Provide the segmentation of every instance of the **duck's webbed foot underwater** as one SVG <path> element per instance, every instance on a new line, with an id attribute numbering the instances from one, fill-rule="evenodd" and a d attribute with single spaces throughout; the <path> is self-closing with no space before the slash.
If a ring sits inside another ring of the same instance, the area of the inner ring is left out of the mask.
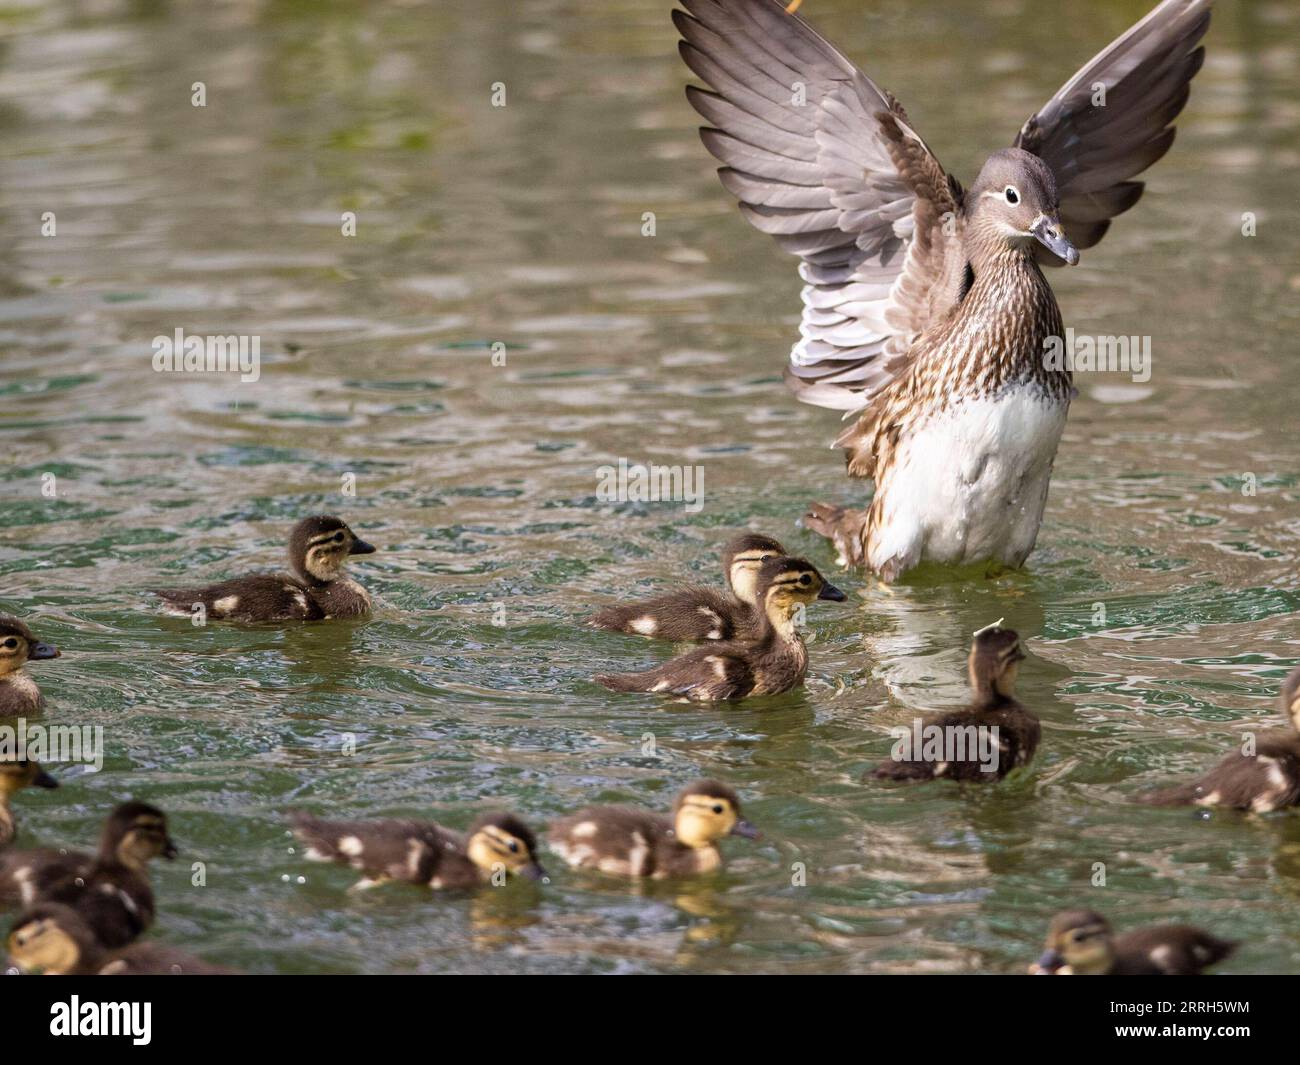
<path id="1" fill-rule="evenodd" d="M 836 549 L 838 564 L 844 567 L 861 567 L 865 565 L 865 541 L 868 517 L 867 510 L 851 510 L 826 503 L 811 503 L 800 521 L 803 527 L 830 540 Z"/>

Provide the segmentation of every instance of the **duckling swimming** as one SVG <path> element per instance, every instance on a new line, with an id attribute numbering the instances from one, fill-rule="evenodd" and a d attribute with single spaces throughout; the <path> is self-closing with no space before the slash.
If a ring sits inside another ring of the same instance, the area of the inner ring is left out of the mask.
<path id="1" fill-rule="evenodd" d="M 58 781 L 36 763 L 26 759 L 0 761 L 0 849 L 9 846 L 16 836 L 17 828 L 10 806 L 13 795 L 24 787 L 58 788 Z"/>
<path id="2" fill-rule="evenodd" d="M 1026 657 L 1016 632 L 996 624 L 977 632 L 968 659 L 968 670 L 974 697 L 968 707 L 926 719 L 922 724 L 922 735 L 942 739 L 942 753 L 932 758 L 928 742 L 909 756 L 879 764 L 869 775 L 878 779 L 915 781 L 939 778 L 982 782 L 1002 779 L 1012 770 L 1029 763 L 1039 742 L 1041 731 L 1039 720 L 1014 698 L 1014 685 L 1020 662 Z M 982 750 L 980 738 L 987 737 Z"/>
<path id="3" fill-rule="evenodd" d="M 156 857 L 174 858 L 178 852 L 168 833 L 166 816 L 154 806 L 133 800 L 117 806 L 105 822 L 97 855 L 51 849 L 0 851 L 0 899 L 29 907 L 41 901 L 70 905 L 88 923 L 99 942 L 109 949 L 128 945 L 153 923 L 154 898 L 148 875 L 147 864 Z"/>
<path id="4" fill-rule="evenodd" d="M 714 780 L 697 780 L 681 791 L 674 804 L 672 818 L 630 806 L 593 806 L 552 823 L 548 832 L 548 846 L 572 867 L 595 869 L 608 874 L 627 877 L 661 879 L 685 877 L 717 871 L 723 863 L 716 842 L 729 835 L 758 839 L 758 831 L 742 817 L 740 801 L 733 788 Z"/>
<path id="5" fill-rule="evenodd" d="M 44 707 L 44 699 L 37 685 L 22 669 L 28 660 L 45 660 L 60 657 L 61 653 L 58 649 L 37 639 L 25 624 L 13 617 L 0 616 L 0 716 L 21 716 L 38 712 Z"/>
<path id="6" fill-rule="evenodd" d="M 802 685 L 807 671 L 807 650 L 795 622 L 805 605 L 817 600 L 845 601 L 846 595 L 825 580 L 810 562 L 781 555 L 763 561 L 756 582 L 756 601 L 762 604 L 761 625 L 756 639 L 717 642 L 691 651 L 643 673 L 597 675 L 595 680 L 613 691 L 661 693 L 703 701 L 717 701 L 788 692 Z"/>
<path id="7" fill-rule="evenodd" d="M 32 908 L 19 917 L 12 927 L 6 943 L 10 959 L 23 973 L 47 975 L 237 975 L 236 971 L 210 964 L 174 948 L 155 944 L 136 943 L 119 950 L 109 950 L 99 943 L 92 928 L 76 910 L 62 904 L 44 903 Z"/>
<path id="8" fill-rule="evenodd" d="M 529 828 L 515 815 L 497 812 L 478 817 L 466 836 L 432 822 L 408 820 L 330 821 L 302 813 L 290 815 L 294 834 L 309 847 L 303 854 L 309 860 L 345 864 L 365 874 L 353 890 L 367 889 L 388 881 L 400 881 L 441 889 L 465 889 L 491 883 L 499 873 L 539 881 L 547 875 L 536 858 L 536 838 Z"/>
<path id="9" fill-rule="evenodd" d="M 1167 0 L 1091 60 L 1022 126 L 1013 146 L 991 154 L 968 192 L 944 170 L 898 103 L 780 0 L 682 0 L 688 12 L 674 11 L 683 60 L 713 91 L 687 88 L 688 99 L 707 124 L 700 135 L 747 221 L 802 259 L 803 317 L 786 373 L 787 386 L 804 402 L 859 414 L 834 443 L 845 451 L 849 476 L 875 481 L 875 495 L 867 512 L 814 505 L 804 524 L 834 541 L 844 564 L 862 564 L 891 582 L 924 559 L 953 564 L 994 561 L 1018 568 L 1034 547 L 1073 390 L 1061 345 L 1064 335 L 1059 308 L 1041 267 L 1075 263 L 1144 192 L 1133 179 L 1166 153 L 1205 49 L 1197 47 L 1210 22 L 1210 0 Z M 1097 86 L 1105 86 L 1105 106 L 1096 106 Z"/>
<path id="10" fill-rule="evenodd" d="M 196 603 L 201 603 L 209 618 L 241 622 L 261 622 L 345 618 L 368 614 L 372 600 L 363 587 L 343 574 L 343 568 L 349 556 L 376 552 L 376 547 L 358 538 L 341 518 L 325 515 L 305 518 L 296 525 L 290 536 L 289 557 L 292 575 L 258 574 L 237 578 L 206 587 L 155 591 L 173 612 L 189 616 Z"/>
<path id="11" fill-rule="evenodd" d="M 1288 729 L 1269 732 L 1259 737 L 1251 755 L 1236 751 L 1226 756 L 1213 768 L 1196 780 L 1142 796 L 1139 801 L 1153 805 L 1180 805 L 1219 806 L 1262 813 L 1300 804 L 1300 668 L 1296 668 L 1284 681 L 1281 694 L 1282 708 L 1289 722 Z"/>
<path id="12" fill-rule="evenodd" d="M 1029 970 L 1032 975 L 1198 975 L 1206 968 L 1228 957 L 1238 945 L 1188 925 L 1164 925 L 1135 930 L 1115 937 L 1106 918 L 1091 910 L 1061 912 L 1051 921 L 1045 952 Z"/>
<path id="13" fill-rule="evenodd" d="M 723 550 L 723 568 L 728 594 L 722 595 L 710 589 L 694 586 L 642 602 L 602 609 L 589 620 L 594 627 L 630 634 L 684 641 L 755 639 L 762 628 L 762 615 L 757 609 L 755 597 L 758 571 L 767 558 L 786 554 L 782 544 L 768 537 L 755 534 L 745 534 L 730 541 Z"/>

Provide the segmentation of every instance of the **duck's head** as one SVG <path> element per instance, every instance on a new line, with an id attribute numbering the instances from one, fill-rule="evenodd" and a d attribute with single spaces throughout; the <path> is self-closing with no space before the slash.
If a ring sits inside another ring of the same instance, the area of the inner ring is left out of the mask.
<path id="1" fill-rule="evenodd" d="M 1028 971 L 1035 975 L 1095 975 L 1107 973 L 1113 964 L 1112 930 L 1106 919 L 1094 911 L 1079 910 L 1059 913 L 1050 924 L 1044 953 Z"/>
<path id="2" fill-rule="evenodd" d="M 546 878 L 546 872 L 536 858 L 537 844 L 535 835 L 522 820 L 513 814 L 497 812 L 481 816 L 470 828 L 467 849 L 468 858 L 481 870 L 490 874 L 501 868 L 510 875 L 522 876 L 533 881 Z"/>
<path id="3" fill-rule="evenodd" d="M 725 578 L 729 587 L 737 599 L 752 606 L 756 604 L 756 588 L 758 576 L 763 562 L 770 558 L 785 555 L 785 548 L 772 538 L 756 534 L 745 534 L 731 540 L 724 548 L 723 558 Z"/>
<path id="4" fill-rule="evenodd" d="M 55 788 L 59 786 L 58 781 L 35 762 L 25 759 L 0 761 L 0 802 L 6 800 L 17 791 L 27 787 Z"/>
<path id="5" fill-rule="evenodd" d="M 714 780 L 698 780 L 686 787 L 678 796 L 674 806 L 674 832 L 679 841 L 689 847 L 698 848 L 711 846 L 725 836 L 734 835 L 752 839 L 760 838 L 758 831 L 742 817 L 739 797 L 733 788 Z"/>
<path id="6" fill-rule="evenodd" d="M 52 659 L 60 656 L 60 652 L 54 647 L 37 639 L 26 625 L 12 617 L 0 616 L 0 676 L 19 671 L 28 660 Z"/>
<path id="7" fill-rule="evenodd" d="M 1059 198 L 1052 170 L 1037 156 L 1018 148 L 1007 148 L 990 155 L 966 198 L 966 216 L 968 231 L 976 247 L 993 253 L 1008 248 L 1029 248 L 1036 240 L 1071 266 L 1079 261 L 1079 253 L 1066 235 L 1059 216 Z"/>
<path id="8" fill-rule="evenodd" d="M 101 838 L 101 855 L 110 855 L 121 864 L 140 871 L 153 859 L 160 856 L 170 860 L 175 858 L 178 851 L 168 832 L 166 816 L 162 811 L 151 805 L 136 800 L 120 804 L 110 815 L 105 824 Z"/>
<path id="9" fill-rule="evenodd" d="M 1300 731 L 1300 667 L 1296 667 L 1284 680 L 1281 691 L 1281 699 L 1284 711 L 1296 729 Z"/>
<path id="10" fill-rule="evenodd" d="M 28 974 L 65 975 L 76 971 L 88 955 L 98 951 L 95 935 L 86 921 L 71 907 L 54 903 L 41 903 L 26 911 L 12 925 L 6 943 L 7 951 L 11 960 L 19 969 Z"/>
<path id="11" fill-rule="evenodd" d="M 376 548 L 355 535 L 345 522 L 335 516 L 321 515 L 306 518 L 298 523 L 291 534 L 289 550 L 291 566 L 298 575 L 312 582 L 327 583 L 339 577 L 349 555 L 366 554 L 375 552 Z"/>
<path id="12" fill-rule="evenodd" d="M 845 594 L 825 580 L 814 566 L 806 560 L 779 555 L 762 562 L 756 581 L 756 597 L 763 605 L 768 616 L 776 623 L 790 619 L 799 608 L 816 600 L 845 601 Z"/>
<path id="13" fill-rule="evenodd" d="M 1008 698 L 1013 697 L 1019 665 L 1027 656 L 1020 643 L 1020 638 L 1014 630 L 1004 628 L 998 623 L 976 632 L 968 660 L 970 683 L 975 692 L 985 696 L 998 695 Z"/>

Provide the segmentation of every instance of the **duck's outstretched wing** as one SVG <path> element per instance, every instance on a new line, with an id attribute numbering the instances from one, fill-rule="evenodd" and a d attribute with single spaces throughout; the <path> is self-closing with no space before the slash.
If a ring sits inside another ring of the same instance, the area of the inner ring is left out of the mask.
<path id="1" fill-rule="evenodd" d="M 961 251 L 961 190 L 909 124 L 901 106 L 807 24 L 775 0 L 681 0 L 690 13 L 674 10 L 683 60 L 713 91 L 687 87 L 688 100 L 710 125 L 700 130 L 705 146 L 724 166 L 718 171 L 723 185 L 739 199 L 743 216 L 803 260 L 799 271 L 805 282 L 800 338 L 791 353 L 786 382 L 802 401 L 836 409 L 857 410 L 900 372 L 913 339 L 958 303 L 966 267 Z"/>
<path id="2" fill-rule="evenodd" d="M 1014 145 L 1037 155 L 1051 167 L 1059 189 L 1061 218 L 1071 242 L 1081 250 L 1098 244 L 1110 226 L 1111 219 L 1132 207 L 1141 196 L 1145 184 L 1131 179 L 1163 156 L 1175 138 L 1173 123 L 1188 99 L 1191 81 L 1203 64 L 1204 48 L 1197 45 L 1209 26 L 1211 0 L 1165 0 L 1085 65 L 1021 128 Z M 1062 265 L 1062 260 L 1039 245 L 1034 251 L 1044 265 Z"/>

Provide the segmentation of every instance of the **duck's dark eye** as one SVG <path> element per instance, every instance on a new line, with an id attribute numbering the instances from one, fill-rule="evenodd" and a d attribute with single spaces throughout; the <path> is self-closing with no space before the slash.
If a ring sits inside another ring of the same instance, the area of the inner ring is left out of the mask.
<path id="1" fill-rule="evenodd" d="M 334 542 L 342 542 L 344 538 L 344 534 L 343 531 L 339 531 L 332 538 Z"/>
<path id="2" fill-rule="evenodd" d="M 508 843 L 508 848 L 511 853 L 519 853 L 519 845 L 516 841 L 512 841 Z"/>
<path id="3" fill-rule="evenodd" d="M 1008 203 L 1015 205 L 1020 202 L 1020 196 L 1017 189 L 1014 186 L 1008 185 L 1003 192 Z"/>
<path id="4" fill-rule="evenodd" d="M 724 812 L 724 807 L 719 804 L 715 804 L 712 808 L 713 812 L 720 815 Z"/>
<path id="5" fill-rule="evenodd" d="M 812 580 L 811 575 L 805 573 L 800 576 L 799 581 L 800 585 L 807 586 L 811 584 Z"/>
<path id="6" fill-rule="evenodd" d="M 17 648 L 17 640 L 13 638 L 9 638 L 4 641 L 3 646 L 7 649 L 11 650 Z"/>

